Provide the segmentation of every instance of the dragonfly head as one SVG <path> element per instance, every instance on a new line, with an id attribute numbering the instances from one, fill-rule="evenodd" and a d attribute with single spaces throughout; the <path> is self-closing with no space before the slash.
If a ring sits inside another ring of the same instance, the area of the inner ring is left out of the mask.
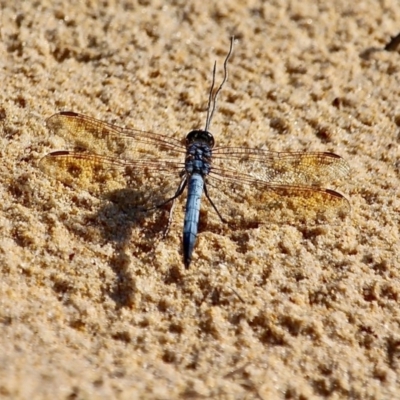
<path id="1" fill-rule="evenodd" d="M 189 132 L 186 137 L 186 146 L 187 146 L 194 143 L 203 143 L 207 145 L 211 148 L 213 148 L 215 142 L 213 136 L 210 132 L 203 130 L 194 130 L 190 132 Z"/>

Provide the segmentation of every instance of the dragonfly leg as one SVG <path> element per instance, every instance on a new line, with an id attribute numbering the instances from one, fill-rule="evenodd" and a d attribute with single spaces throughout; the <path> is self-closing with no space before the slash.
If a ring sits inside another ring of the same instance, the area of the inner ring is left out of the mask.
<path id="1" fill-rule="evenodd" d="M 181 181 L 177 190 L 175 194 L 170 198 L 160 204 L 157 205 L 148 209 L 144 210 L 146 212 L 160 208 L 169 203 L 172 202 L 171 208 L 169 214 L 168 222 L 166 227 L 163 233 L 163 237 L 164 239 L 167 235 L 169 231 L 172 221 L 173 213 L 175 206 L 175 201 L 182 193 L 186 186 L 187 182 L 186 175 Z"/>
<path id="2" fill-rule="evenodd" d="M 168 222 L 166 227 L 163 233 L 163 239 L 165 239 L 169 232 L 172 221 L 173 214 L 175 206 L 175 202 L 176 198 L 175 196 L 172 200 L 171 208 L 170 209 L 169 213 Z M 170 199 L 169 201 L 171 201 Z"/>
<path id="3" fill-rule="evenodd" d="M 209 196 L 208 193 L 206 184 L 204 184 L 204 192 L 206 196 L 206 197 L 212 206 L 223 223 L 225 223 L 227 222 L 222 216 L 218 210 L 216 206 Z"/>
<path id="4" fill-rule="evenodd" d="M 142 211 L 146 212 L 154 210 L 158 208 L 160 208 L 172 201 L 173 201 L 179 197 L 182 193 L 186 186 L 187 182 L 186 177 L 183 178 L 175 194 L 170 198 L 163 202 L 152 207 L 148 208 Z"/>
<path id="5" fill-rule="evenodd" d="M 185 177 L 181 182 L 174 196 L 165 202 L 160 205 L 157 206 L 157 208 L 162 206 L 172 201 L 172 202 L 169 214 L 168 222 L 163 234 L 164 239 L 167 235 L 169 231 L 172 221 L 173 213 L 175 206 L 175 201 L 182 193 L 186 186 L 187 181 Z"/>

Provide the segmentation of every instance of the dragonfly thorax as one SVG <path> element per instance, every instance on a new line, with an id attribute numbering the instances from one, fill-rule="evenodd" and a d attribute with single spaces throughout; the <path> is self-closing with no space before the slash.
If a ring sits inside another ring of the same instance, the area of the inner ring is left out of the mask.
<path id="1" fill-rule="evenodd" d="M 211 167 L 212 148 L 213 140 L 212 135 L 205 131 L 193 131 L 188 134 L 188 137 L 193 134 L 193 136 L 207 137 L 212 139 L 212 143 L 209 145 L 210 141 L 206 142 L 200 138 L 200 140 L 195 139 L 191 141 L 187 140 L 187 150 L 185 164 L 185 169 L 187 174 L 191 175 L 196 173 L 204 176 L 209 174 Z"/>

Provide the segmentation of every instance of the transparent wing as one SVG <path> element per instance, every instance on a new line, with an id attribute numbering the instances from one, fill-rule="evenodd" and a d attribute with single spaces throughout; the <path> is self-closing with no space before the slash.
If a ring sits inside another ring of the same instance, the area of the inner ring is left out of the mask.
<path id="1" fill-rule="evenodd" d="M 64 138 L 73 145 L 75 149 L 92 152 L 106 156 L 119 157 L 136 161 L 145 158 L 146 160 L 153 159 L 157 160 L 167 158 L 174 160 L 183 159 L 186 152 L 186 147 L 179 141 L 170 137 L 149 132 L 119 127 L 96 119 L 72 112 L 61 112 L 54 115 L 47 119 L 46 126 L 54 133 Z"/>
<path id="2" fill-rule="evenodd" d="M 348 163 L 342 158 L 334 153 L 324 152 L 274 152 L 256 149 L 246 148 L 232 148 L 223 147 L 214 149 L 213 154 L 213 166 L 215 173 L 221 176 L 229 176 L 236 177 L 238 173 L 242 175 L 240 179 L 245 179 L 244 175 L 248 176 L 248 179 L 256 179 L 273 184 L 274 183 L 300 185 L 320 185 L 324 183 L 330 183 L 338 179 L 348 176 L 350 171 Z"/>
<path id="3" fill-rule="evenodd" d="M 322 223 L 339 223 L 350 210 L 350 205 L 347 199 L 340 193 L 330 189 L 326 189 L 320 185 L 348 176 L 349 172 L 349 166 L 345 160 L 333 153 L 313 153 L 289 152 L 279 153 L 247 148 L 218 148 L 214 152 L 212 169 L 207 182 L 209 194 L 224 218 L 232 224 L 261 223 L 294 223 L 303 222 L 310 225 Z"/>
<path id="4" fill-rule="evenodd" d="M 50 153 L 40 160 L 40 168 L 69 186 L 82 188 L 95 195 L 106 194 L 123 189 L 130 188 L 130 201 L 136 205 L 148 208 L 162 203 L 174 195 L 182 178 L 181 172 L 184 167 L 184 163 L 178 160 L 184 160 L 185 148 L 177 140 L 147 132 L 137 131 L 120 128 L 79 114 L 70 112 L 56 114 L 48 119 L 47 124 L 51 130 L 67 139 L 78 151 L 61 150 Z M 103 154 L 94 154 L 94 150 Z"/>

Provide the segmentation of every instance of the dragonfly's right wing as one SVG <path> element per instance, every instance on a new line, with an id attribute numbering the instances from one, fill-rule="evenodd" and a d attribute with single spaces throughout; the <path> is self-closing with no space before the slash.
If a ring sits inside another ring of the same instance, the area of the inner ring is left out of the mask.
<path id="1" fill-rule="evenodd" d="M 350 172 L 349 164 L 341 157 L 333 153 L 325 152 L 274 152 L 265 150 L 249 148 L 238 148 L 220 147 L 213 150 L 213 166 L 215 173 L 224 176 L 229 176 L 233 171 L 233 176 L 237 176 L 238 173 L 249 178 L 263 181 L 271 183 L 293 185 L 316 185 L 321 186 L 324 182 L 329 184 L 338 179 L 346 178 Z"/>
<path id="2" fill-rule="evenodd" d="M 314 186 L 274 184 L 256 180 L 220 179 L 221 178 L 208 179 L 207 191 L 224 219 L 233 225 L 243 226 L 254 223 L 269 224 L 303 224 L 312 226 L 318 224 L 338 224 L 350 213 L 350 202 L 340 193 L 334 190 Z"/>
<path id="3" fill-rule="evenodd" d="M 302 223 L 310 225 L 329 223 L 334 224 L 340 223 L 350 211 L 350 205 L 347 199 L 337 191 L 316 185 L 298 183 L 292 179 L 283 179 L 283 174 L 275 181 L 262 180 L 229 168 L 212 168 L 207 180 L 207 191 L 224 219 L 233 224 L 243 225 L 257 223 L 267 224 L 272 223 L 285 224 L 297 224 Z M 287 176 L 292 178 L 293 174 L 288 169 Z"/>
<path id="4" fill-rule="evenodd" d="M 325 189 L 324 186 L 333 184 L 336 180 L 346 178 L 349 174 L 349 166 L 345 160 L 336 154 L 324 152 L 273 152 L 259 149 L 222 147 L 214 149 L 212 166 L 208 181 L 208 190 L 217 207 L 221 204 L 220 211 L 223 217 L 233 223 L 296 223 L 303 222 L 310 225 L 328 222 L 333 223 L 340 222 L 350 209 L 348 200 L 338 192 L 331 189 Z"/>

